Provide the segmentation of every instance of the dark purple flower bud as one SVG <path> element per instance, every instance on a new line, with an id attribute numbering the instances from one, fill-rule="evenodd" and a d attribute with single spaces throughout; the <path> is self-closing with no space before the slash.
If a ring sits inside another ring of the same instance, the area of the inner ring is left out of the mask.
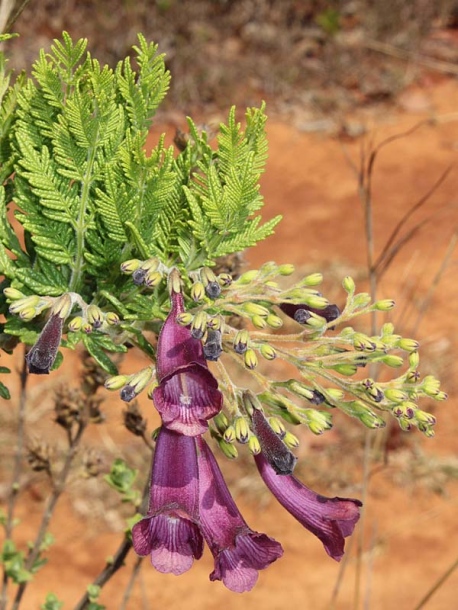
<path id="1" fill-rule="evenodd" d="M 147 274 L 147 270 L 140 267 L 140 268 L 136 269 L 132 274 L 132 279 L 134 283 L 134 284 L 139 286 L 143 284 L 145 280 Z"/>
<path id="2" fill-rule="evenodd" d="M 52 314 L 43 328 L 36 342 L 26 356 L 29 372 L 35 374 L 49 374 L 51 368 L 55 361 L 62 336 L 62 331 L 64 319 L 57 314 Z"/>
<path id="3" fill-rule="evenodd" d="M 259 441 L 264 456 L 275 471 L 277 475 L 288 475 L 293 472 L 297 459 L 271 427 L 260 409 L 254 408 L 251 418 L 254 432 Z"/>
<path id="4" fill-rule="evenodd" d="M 309 400 L 312 404 L 316 405 L 320 405 L 321 404 L 325 401 L 325 397 L 322 393 L 317 390 L 313 390 L 312 393 L 313 393 L 313 397 Z"/>
<path id="5" fill-rule="evenodd" d="M 240 593 L 251 590 L 258 579 L 258 571 L 265 568 L 284 554 L 280 544 L 266 535 L 251 530 L 244 520 L 230 494 L 214 456 L 202 437 L 197 437 L 196 442 L 198 450 L 199 488 L 199 507 L 201 530 L 215 560 L 215 569 L 210 575 L 210 581 L 221 580 L 226 587 L 232 591 Z"/>
<path id="6" fill-rule="evenodd" d="M 285 302 L 280 304 L 280 309 L 287 315 L 303 325 L 311 315 L 306 315 L 311 312 L 326 319 L 328 323 L 338 318 L 342 314 L 338 306 L 334 304 L 330 304 L 322 309 L 315 308 L 304 304 L 294 304 Z"/>
<path id="7" fill-rule="evenodd" d="M 205 291 L 208 297 L 213 300 L 217 299 L 221 294 L 221 287 L 217 281 L 210 281 L 205 287 Z"/>
<path id="8" fill-rule="evenodd" d="M 339 562 L 344 553 L 345 538 L 351 535 L 360 516 L 359 508 L 363 505 L 359 500 L 335 497 L 329 498 L 315 493 L 304 485 L 293 476 L 278 476 L 265 455 L 261 453 L 254 456 L 258 469 L 266 485 L 275 496 L 282 506 L 306 528 L 320 539 L 329 555 Z"/>
<path id="9" fill-rule="evenodd" d="M 159 433 L 154 454 L 148 515 L 133 526 L 132 533 L 133 546 L 137 554 L 141 556 L 149 555 L 153 566 L 162 573 L 182 574 L 191 568 L 193 560 L 201 557 L 203 549 L 203 538 L 198 526 L 198 472 L 195 442 L 193 438 L 172 432 L 163 427 Z"/>
<path id="10" fill-rule="evenodd" d="M 130 385 L 126 385 L 121 389 L 120 394 L 120 399 L 126 402 L 130 402 L 131 401 L 136 397 L 137 393 L 134 387 Z"/>
<path id="11" fill-rule="evenodd" d="M 209 361 L 217 361 L 223 351 L 221 341 L 221 332 L 218 330 L 208 330 L 208 334 L 207 339 L 203 347 L 204 354 L 205 358 Z"/>
<path id="12" fill-rule="evenodd" d="M 177 316 L 184 312 L 182 293 L 172 292 L 172 309 L 160 332 L 157 349 L 157 375 L 159 386 L 153 391 L 153 401 L 162 418 L 163 424 L 169 428 L 190 436 L 203 434 L 208 428 L 207 420 L 215 416 L 222 409 L 222 395 L 219 391 L 217 381 L 208 369 L 201 342 L 193 338 L 190 329 L 179 325 L 176 321 Z"/>

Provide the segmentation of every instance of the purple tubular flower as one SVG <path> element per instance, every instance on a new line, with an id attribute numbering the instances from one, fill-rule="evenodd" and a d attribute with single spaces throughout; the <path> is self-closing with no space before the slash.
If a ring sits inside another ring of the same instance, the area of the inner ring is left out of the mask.
<path id="1" fill-rule="evenodd" d="M 260 453 L 254 457 L 258 469 L 266 485 L 275 496 L 282 506 L 306 528 L 320 539 L 329 555 L 336 561 L 340 561 L 344 553 L 345 538 L 351 535 L 360 516 L 359 508 L 363 505 L 359 500 L 335 497 L 330 498 L 317 494 L 305 486 L 293 476 L 278 476 L 265 457 Z"/>
<path id="2" fill-rule="evenodd" d="M 141 556 L 150 555 L 151 563 L 159 572 L 180 575 L 191 568 L 194 558 L 199 559 L 203 551 L 203 539 L 198 526 L 198 474 L 195 442 L 192 437 L 181 435 L 162 427 L 158 436 L 153 464 L 148 515 L 133 526 L 132 533 L 133 546 L 137 554 Z"/>
<path id="3" fill-rule="evenodd" d="M 301 315 L 303 310 L 305 314 L 311 312 L 326 319 L 327 323 L 336 319 L 340 316 L 341 312 L 338 306 L 334 304 L 330 304 L 322 309 L 314 308 L 304 304 L 294 304 L 285 302 L 280 304 L 280 308 L 285 314 L 303 324 L 302 320 L 306 321 L 306 315 Z"/>
<path id="4" fill-rule="evenodd" d="M 232 591 L 239 593 L 251 590 L 258 579 L 258 572 L 283 555 L 283 550 L 280 544 L 266 535 L 252 531 L 245 522 L 229 492 L 215 458 L 203 438 L 197 437 L 199 481 L 199 506 L 201 531 L 215 559 L 215 569 L 210 575 L 210 581 L 221 580 L 226 587 Z"/>
<path id="5" fill-rule="evenodd" d="M 55 361 L 62 336 L 62 331 L 64 319 L 57 314 L 52 314 L 43 328 L 36 342 L 26 356 L 29 372 L 36 374 L 49 374 L 51 368 Z"/>
<path id="6" fill-rule="evenodd" d="M 184 311 L 182 293 L 172 292 L 172 309 L 161 330 L 158 341 L 157 354 L 157 374 L 159 385 L 153 392 L 153 400 L 165 426 L 182 434 L 192 436 L 203 434 L 208 428 L 207 420 L 215 416 L 222 409 L 222 395 L 219 391 L 217 381 L 208 369 L 201 342 L 193 338 L 189 329 L 176 323 L 177 316 Z"/>

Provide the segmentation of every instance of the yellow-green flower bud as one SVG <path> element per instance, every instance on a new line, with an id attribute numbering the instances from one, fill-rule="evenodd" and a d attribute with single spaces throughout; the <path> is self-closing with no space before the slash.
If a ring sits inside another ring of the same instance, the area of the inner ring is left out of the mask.
<path id="1" fill-rule="evenodd" d="M 291 449 L 295 449 L 299 447 L 300 442 L 297 436 L 292 433 L 288 431 L 287 431 L 283 437 L 283 441 L 286 445 L 287 447 Z"/>
<path id="2" fill-rule="evenodd" d="M 270 314 L 269 310 L 265 307 L 256 303 L 248 302 L 242 305 L 241 309 L 245 312 L 251 316 L 258 315 L 256 316 L 266 317 Z"/>
<path id="3" fill-rule="evenodd" d="M 271 288 L 278 289 L 279 287 L 279 283 L 272 280 L 267 280 L 269 281 L 264 282 L 264 286 Z"/>
<path id="4" fill-rule="evenodd" d="M 32 320 L 34 318 L 40 313 L 39 310 L 34 307 L 25 307 L 19 312 L 19 316 L 22 320 L 27 322 L 28 321 Z"/>
<path id="5" fill-rule="evenodd" d="M 286 429 L 283 423 L 279 418 L 275 417 L 269 417 L 268 420 L 270 426 L 275 433 L 282 438 L 284 437 L 286 433 Z"/>
<path id="6" fill-rule="evenodd" d="M 218 438 L 217 441 L 220 448 L 224 455 L 230 459 L 234 459 L 238 457 L 238 452 L 237 447 L 233 444 L 229 443 L 222 438 Z"/>
<path id="7" fill-rule="evenodd" d="M 217 282 L 217 278 L 215 274 L 211 269 L 207 267 L 203 267 L 200 271 L 200 275 L 202 283 L 205 286 L 212 282 Z"/>
<path id="8" fill-rule="evenodd" d="M 259 329 L 264 329 L 267 325 L 267 324 L 266 320 L 262 317 L 258 315 L 253 315 L 251 319 L 252 322 L 255 327 Z"/>
<path id="9" fill-rule="evenodd" d="M 295 268 L 293 264 L 282 264 L 280 265 L 279 265 L 277 270 L 279 275 L 284 276 L 290 276 L 295 270 Z"/>
<path id="10" fill-rule="evenodd" d="M 261 453 L 261 447 L 259 441 L 255 435 L 249 437 L 248 445 L 249 449 L 252 454 L 253 455 L 257 455 Z"/>
<path id="11" fill-rule="evenodd" d="M 229 425 L 226 429 L 223 434 L 223 436 L 224 440 L 228 443 L 232 443 L 236 440 L 236 436 L 235 429 L 233 425 Z"/>
<path id="12" fill-rule="evenodd" d="M 283 326 L 283 321 L 280 317 L 273 314 L 269 314 L 266 319 L 266 322 L 268 326 L 274 329 L 277 329 Z"/>
<path id="13" fill-rule="evenodd" d="M 120 322 L 120 317 L 114 312 L 107 312 L 105 316 L 105 320 L 109 326 L 115 326 L 119 324 Z"/>
<path id="14" fill-rule="evenodd" d="M 305 321 L 305 325 L 312 328 L 313 329 L 322 329 L 326 324 L 326 319 L 318 315 L 313 312 L 309 312 L 309 316 L 307 320 Z"/>
<path id="15" fill-rule="evenodd" d="M 353 279 L 349 276 L 347 276 L 343 279 L 342 284 L 344 289 L 347 293 L 351 295 L 354 294 L 355 290 L 355 283 Z"/>
<path id="16" fill-rule="evenodd" d="M 374 303 L 373 305 L 373 309 L 379 311 L 388 311 L 394 308 L 395 304 L 395 301 L 390 299 L 383 299 L 385 300 L 380 300 Z"/>
<path id="17" fill-rule="evenodd" d="M 429 426 L 434 426 L 436 423 L 436 418 L 431 414 L 422 410 L 418 409 L 417 409 L 415 413 L 415 420 L 419 423 L 427 424 Z"/>
<path id="18" fill-rule="evenodd" d="M 218 282 L 219 282 L 221 286 L 229 286 L 233 281 L 233 280 L 232 276 L 228 273 L 220 273 L 218 276 Z"/>
<path id="19" fill-rule="evenodd" d="M 407 393 L 401 390 L 394 388 L 387 388 L 384 392 L 386 399 L 392 402 L 402 402 L 408 399 L 408 397 Z"/>
<path id="20" fill-rule="evenodd" d="M 259 350 L 261 354 L 265 359 L 270 361 L 275 359 L 277 355 L 276 351 L 273 347 L 268 344 L 262 344 L 259 349 Z"/>
<path id="21" fill-rule="evenodd" d="M 236 417 L 234 424 L 235 434 L 237 441 L 243 444 L 247 443 L 249 439 L 250 435 L 250 429 L 248 423 L 244 417 Z"/>
<path id="22" fill-rule="evenodd" d="M 34 308 L 38 306 L 40 302 L 40 297 L 36 295 L 32 295 L 21 299 L 19 299 L 9 306 L 10 313 L 17 314 L 23 310 L 29 308 Z"/>
<path id="23" fill-rule="evenodd" d="M 382 428 L 386 426 L 386 423 L 380 416 L 369 410 L 361 413 L 357 416 L 360 420 L 366 427 L 374 429 Z"/>
<path id="24" fill-rule="evenodd" d="M 312 400 L 314 397 L 314 392 L 309 388 L 300 382 L 295 380 L 293 380 L 288 383 L 288 389 L 298 395 L 307 399 L 308 400 Z"/>
<path id="25" fill-rule="evenodd" d="M 113 376 L 109 378 L 105 381 L 104 386 L 107 390 L 118 390 L 125 386 L 128 381 L 129 377 L 125 375 L 116 375 L 118 376 Z"/>
<path id="26" fill-rule="evenodd" d="M 24 294 L 18 290 L 14 288 L 10 287 L 8 287 L 3 290 L 3 292 L 7 299 L 12 300 L 17 300 L 21 299 L 26 298 Z"/>
<path id="27" fill-rule="evenodd" d="M 323 309 L 329 305 L 329 301 L 325 298 L 320 296 L 313 295 L 309 295 L 311 296 L 307 296 L 304 300 L 304 303 L 310 307 L 311 307 L 318 310 Z M 318 314 L 319 316 L 319 312 L 317 312 Z"/>
<path id="28" fill-rule="evenodd" d="M 365 335 L 361 333 L 356 332 L 353 336 L 353 344 L 356 350 L 361 351 L 366 351 L 371 352 L 375 351 L 375 346 L 374 342 L 370 338 Z"/>
<path id="29" fill-rule="evenodd" d="M 244 273 L 238 278 L 237 283 L 237 284 L 241 285 L 245 285 L 250 283 L 258 276 L 259 272 L 258 270 L 251 270 Z"/>
<path id="30" fill-rule="evenodd" d="M 196 302 L 202 301 L 205 297 L 205 290 L 204 286 L 202 282 L 198 281 L 199 282 L 194 282 L 190 290 L 191 298 Z"/>
<path id="31" fill-rule="evenodd" d="M 181 293 L 182 289 L 182 282 L 181 277 L 179 271 L 174 267 L 170 272 L 168 278 L 168 288 L 170 293 Z"/>
<path id="32" fill-rule="evenodd" d="M 150 382 L 152 378 L 153 372 L 152 368 L 150 366 L 143 369 L 137 373 L 131 376 L 127 384 L 132 387 L 136 394 L 140 393 Z"/>
<path id="33" fill-rule="evenodd" d="M 242 354 L 246 352 L 250 340 L 250 336 L 248 330 L 243 329 L 238 331 L 235 337 L 233 345 L 234 349 L 237 353 Z"/>
<path id="34" fill-rule="evenodd" d="M 214 316 L 207 319 L 207 328 L 213 330 L 220 330 L 222 326 L 223 322 L 221 317 L 219 316 Z"/>
<path id="35" fill-rule="evenodd" d="M 358 308 L 362 308 L 366 306 L 370 303 L 371 299 L 370 295 L 367 293 L 359 293 L 353 297 L 353 303 L 354 307 Z"/>
<path id="36" fill-rule="evenodd" d="M 301 409 L 299 412 L 299 417 L 301 417 L 309 428 L 314 434 L 322 434 L 323 432 L 332 428 L 332 419 L 331 415 L 323 411 L 318 411 L 314 409 Z"/>
<path id="37" fill-rule="evenodd" d="M 420 345 L 419 342 L 412 339 L 406 338 L 400 338 L 397 342 L 397 346 L 398 348 L 408 352 L 415 352 L 419 349 Z"/>
<path id="38" fill-rule="evenodd" d="M 300 285 L 303 286 L 309 287 L 314 286 L 321 284 L 321 283 L 323 279 L 323 275 L 320 273 L 314 273 L 308 275 L 300 281 Z"/>
<path id="39" fill-rule="evenodd" d="M 332 401 L 336 401 L 337 402 L 343 399 L 346 393 L 342 390 L 337 388 L 328 388 L 330 389 L 326 389 L 325 393 L 328 398 Z"/>
<path id="40" fill-rule="evenodd" d="M 81 328 L 83 324 L 84 320 L 81 316 L 75 316 L 68 324 L 68 330 L 71 332 L 78 332 Z"/>
<path id="41" fill-rule="evenodd" d="M 246 367 L 250 369 L 254 369 L 258 364 L 258 359 L 256 354 L 254 350 L 250 348 L 249 347 L 244 354 L 244 362 Z"/>
<path id="42" fill-rule="evenodd" d="M 202 339 L 206 331 L 208 315 L 205 311 L 199 311 L 194 317 L 191 326 L 191 330 L 194 338 L 198 339 Z"/>
<path id="43" fill-rule="evenodd" d="M 394 368 L 398 368 L 402 366 L 404 362 L 403 358 L 399 356 L 391 354 L 387 354 L 379 359 L 379 361 L 389 366 Z"/>
<path id="44" fill-rule="evenodd" d="M 187 312 L 184 312 L 179 314 L 176 318 L 176 322 L 181 326 L 187 326 L 191 324 L 194 318 L 194 317 L 191 313 Z"/>
<path id="45" fill-rule="evenodd" d="M 220 433 L 223 434 L 229 424 L 226 414 L 221 411 L 212 419 L 212 421 Z"/>
<path id="46" fill-rule="evenodd" d="M 162 280 L 162 273 L 158 271 L 150 271 L 146 273 L 146 274 L 143 282 L 146 287 L 152 288 L 156 287 Z"/>
<path id="47" fill-rule="evenodd" d="M 153 272 L 157 270 L 159 268 L 160 262 L 157 258 L 151 258 L 141 263 L 141 268 L 148 272 Z"/>
<path id="48" fill-rule="evenodd" d="M 88 306 L 86 315 L 88 323 L 92 325 L 95 330 L 101 327 L 104 319 L 104 315 L 100 308 L 93 304 Z"/>
<path id="49" fill-rule="evenodd" d="M 124 262 L 120 265 L 121 272 L 129 275 L 139 268 L 142 262 L 140 260 L 136 259 L 131 259 Z"/>

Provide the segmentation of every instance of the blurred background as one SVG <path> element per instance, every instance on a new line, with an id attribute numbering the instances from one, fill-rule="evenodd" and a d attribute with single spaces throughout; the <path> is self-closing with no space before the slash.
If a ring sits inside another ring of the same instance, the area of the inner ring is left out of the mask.
<path id="1" fill-rule="evenodd" d="M 145 561 L 132 582 L 133 556 L 100 598 L 111 609 L 213 608 L 335 610 L 450 610 L 456 607 L 458 536 L 457 510 L 458 470 L 457 445 L 457 257 L 458 51 L 458 3 L 452 0 L 355 0 L 328 2 L 317 0 L 152 0 L 56 1 L 33 0 L 11 4 L 16 20 L 10 29 L 21 36 L 4 44 L 12 69 L 29 71 L 41 48 L 47 49 L 64 29 L 75 39 L 87 36 L 92 56 L 113 67 L 130 52 L 138 31 L 157 43 L 173 76 L 169 95 L 158 113 L 148 144 L 153 146 L 163 131 L 171 144 L 177 128 L 185 128 L 187 115 L 214 127 L 235 103 L 242 120 L 245 107 L 267 101 L 270 158 L 262 182 L 266 219 L 280 213 L 285 215 L 274 236 L 245 256 L 253 268 L 274 257 L 278 263 L 293 262 L 301 272 L 324 272 L 324 294 L 333 302 L 343 305 L 342 277 L 352 274 L 360 290 L 368 290 L 368 242 L 374 250 L 378 298 L 395 298 L 397 306 L 390 318 L 401 334 L 421 340 L 422 372 L 438 375 L 450 397 L 448 403 L 423 404 L 438 417 L 436 438 L 424 440 L 418 432 L 403 433 L 391 422 L 384 431 L 366 431 L 358 424 L 337 415 L 335 429 L 321 437 L 294 430 L 300 437 L 298 476 L 308 485 L 329 496 L 364 497 L 366 510 L 357 534 L 348 542 L 346 560 L 339 566 L 326 556 L 320 544 L 274 502 L 259 480 L 248 456 L 230 464 L 224 457 L 218 460 L 249 525 L 276 538 L 284 545 L 285 557 L 261 574 L 254 592 L 239 597 L 207 579 L 213 565 L 209 553 L 181 578 L 158 574 Z M 71 609 L 116 548 L 125 520 L 116 497 L 99 479 L 83 480 L 77 477 L 58 510 L 51 530 L 56 537 L 49 562 L 27 594 L 25 608 L 39 608 L 47 591 L 53 590 Z M 122 405 L 117 396 L 103 394 L 107 422 L 88 439 L 87 452 L 96 452 L 103 471 L 119 453 L 148 476 L 150 456 L 145 446 L 123 428 Z M 51 391 L 63 382 L 74 383 L 75 364 L 68 360 L 58 375 L 32 385 L 29 413 L 35 436 L 45 439 L 58 435 L 53 419 Z M 17 531 L 24 545 L 36 527 L 47 490 L 43 474 L 29 471 L 22 503 L 23 524 Z M 2 445 L 14 438 L 15 415 L 2 415 Z M 159 423 L 150 402 L 140 404 L 152 430 Z M 140 356 L 130 355 L 121 366 L 131 373 L 144 364 Z M 373 215 L 373 234 L 365 233 L 365 211 Z M 367 189 L 368 158 L 376 153 Z M 359 320 L 360 329 L 368 332 L 370 320 Z M 8 485 L 2 482 L 0 501 L 4 500 Z"/>

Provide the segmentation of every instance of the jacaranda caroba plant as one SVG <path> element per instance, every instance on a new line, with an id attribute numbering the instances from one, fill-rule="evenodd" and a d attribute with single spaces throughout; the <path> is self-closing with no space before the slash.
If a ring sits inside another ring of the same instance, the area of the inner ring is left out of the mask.
<path id="1" fill-rule="evenodd" d="M 347 302 L 343 308 L 331 303 L 317 290 L 323 278 L 318 272 L 287 283 L 294 266 L 268 262 L 259 269 L 242 272 L 238 263 L 242 251 L 269 236 L 280 218 L 262 224 L 258 212 L 263 203 L 258 184 L 267 156 L 264 107 L 247 109 L 244 128 L 236 121 L 233 107 L 211 145 L 207 133 L 188 118 L 189 133 L 174 146 L 166 147 L 162 136 L 151 151 L 145 151 L 146 138 L 158 106 L 166 94 L 170 77 L 156 47 L 140 36 L 134 59 L 122 60 L 115 69 L 103 67 L 86 52 L 86 41 L 73 42 L 67 33 L 34 63 L 31 79 L 21 75 L 12 85 L 2 58 L 0 77 L 1 113 L 0 272 L 3 276 L 1 310 L 5 317 L 0 338 L 2 349 L 10 351 L 19 344 L 30 346 L 26 359 L 29 373 L 48 374 L 59 366 L 68 349 L 83 347 L 109 376 L 104 387 L 120 391 L 121 400 L 130 403 L 145 389 L 161 417 L 162 427 L 157 432 L 147 515 L 137 519 L 118 558 L 120 566 L 130 544 L 159 571 L 181 575 L 201 556 L 205 540 L 216 561 L 210 580 L 221 580 L 232 591 L 243 592 L 253 588 L 259 572 L 284 553 L 278 541 L 250 529 L 235 505 L 204 435 L 211 436 L 227 458 L 236 458 L 240 447 L 247 446 L 265 483 L 285 509 L 321 540 L 328 555 L 339 561 L 360 516 L 360 500 L 324 497 L 310 490 L 293 475 L 298 440 L 288 427 L 303 425 L 316 435 L 332 428 L 332 413 L 337 409 L 375 430 L 384 426 L 386 417 L 394 417 L 404 431 L 415 427 L 432 437 L 436 418 L 419 407 L 421 398 L 446 399 L 435 378 L 418 374 L 418 342 L 395 333 L 392 323 L 385 323 L 376 335 L 368 336 L 349 325 L 354 318 L 374 311 L 389 311 L 395 304 L 390 300 L 372 302 L 367 293 L 357 293 L 352 278 L 342 280 Z M 72 448 L 82 427 L 93 418 L 76 398 L 56 420 L 67 430 Z M 136 474 L 118 460 L 106 480 L 138 509 L 139 499 L 131 488 Z M 120 376 L 113 354 L 135 347 L 151 359 L 149 367 Z M 137 411 L 131 407 L 128 428 L 148 440 Z M 286 378 L 273 365 L 275 358 L 286 360 L 295 372 Z M 87 594 L 87 602 L 98 606 L 99 581 Z M 363 376 L 383 365 L 391 374 Z M 4 549 L 2 561 L 8 578 L 11 571 Z"/>

